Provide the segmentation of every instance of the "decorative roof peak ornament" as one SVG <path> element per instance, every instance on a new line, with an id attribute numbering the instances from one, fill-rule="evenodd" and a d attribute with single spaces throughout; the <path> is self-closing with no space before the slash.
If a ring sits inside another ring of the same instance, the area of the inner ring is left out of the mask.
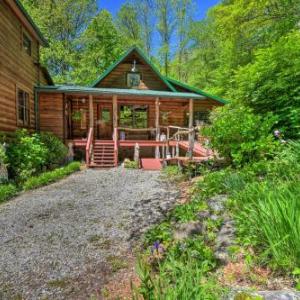
<path id="1" fill-rule="evenodd" d="M 131 71 L 132 72 L 136 73 L 138 71 L 136 65 L 136 60 L 134 60 L 133 65 Z"/>

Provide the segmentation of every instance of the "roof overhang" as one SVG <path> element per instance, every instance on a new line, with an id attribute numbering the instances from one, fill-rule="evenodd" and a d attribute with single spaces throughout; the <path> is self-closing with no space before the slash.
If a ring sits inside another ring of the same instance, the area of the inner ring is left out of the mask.
<path id="1" fill-rule="evenodd" d="M 5 0 L 5 1 L 11 9 L 31 35 L 37 39 L 41 45 L 45 46 L 49 46 L 47 41 L 43 36 L 41 32 L 23 6 L 19 0 Z"/>
<path id="2" fill-rule="evenodd" d="M 57 85 L 58 86 L 40 86 L 36 87 L 37 92 L 42 93 L 42 92 L 49 93 L 77 94 L 96 95 L 124 95 L 150 97 L 155 98 L 153 97 L 166 98 L 174 98 L 202 100 L 207 98 L 199 94 L 194 93 L 184 93 L 163 91 L 149 90 L 124 89 L 95 88 L 86 87 L 78 86 L 69 86 L 65 85 L 61 86 Z"/>

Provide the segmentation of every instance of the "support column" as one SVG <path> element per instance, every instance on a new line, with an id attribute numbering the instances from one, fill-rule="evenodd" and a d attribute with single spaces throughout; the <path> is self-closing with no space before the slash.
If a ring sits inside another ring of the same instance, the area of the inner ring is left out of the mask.
<path id="1" fill-rule="evenodd" d="M 193 131 L 194 125 L 193 127 L 194 119 L 194 101 L 195 100 L 191 99 L 189 101 L 189 130 L 193 130 L 189 134 L 189 146 L 188 155 L 191 160 L 193 156 L 193 155 L 195 135 L 194 129 Z"/>
<path id="2" fill-rule="evenodd" d="M 93 96 L 91 95 L 89 95 L 89 128 L 94 128 L 94 113 L 93 100 Z"/>
<path id="3" fill-rule="evenodd" d="M 160 112 L 159 109 L 159 100 L 158 96 L 155 100 L 155 120 L 156 136 L 156 141 L 158 141 L 160 140 L 160 136 L 159 119 Z M 155 158 L 160 158 L 160 153 L 159 146 L 156 146 L 155 154 Z"/>
<path id="4" fill-rule="evenodd" d="M 118 102 L 117 95 L 113 95 L 112 103 L 113 109 L 113 132 L 115 132 L 115 128 L 119 127 L 118 126 Z M 113 137 L 116 138 L 118 137 Z"/>

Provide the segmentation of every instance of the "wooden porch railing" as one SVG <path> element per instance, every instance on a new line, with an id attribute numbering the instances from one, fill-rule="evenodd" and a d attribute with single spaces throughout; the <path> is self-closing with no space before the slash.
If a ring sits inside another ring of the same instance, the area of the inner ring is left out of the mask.
<path id="1" fill-rule="evenodd" d="M 91 127 L 89 130 L 88 138 L 86 146 L 86 164 L 89 165 L 90 165 L 92 156 L 93 146 L 94 129 Z"/>
<path id="2" fill-rule="evenodd" d="M 113 137 L 114 143 L 114 163 L 117 168 L 118 164 L 118 128 L 116 128 L 118 127 L 114 128 L 114 133 Z"/>

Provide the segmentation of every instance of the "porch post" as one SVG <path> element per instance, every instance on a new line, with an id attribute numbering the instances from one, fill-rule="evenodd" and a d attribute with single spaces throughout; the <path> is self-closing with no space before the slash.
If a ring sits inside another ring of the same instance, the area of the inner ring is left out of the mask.
<path id="1" fill-rule="evenodd" d="M 94 113 L 93 100 L 93 96 L 91 95 L 89 95 L 89 128 L 94 128 Z"/>
<path id="2" fill-rule="evenodd" d="M 118 102 L 117 95 L 113 95 L 112 101 L 113 115 L 113 132 L 114 150 L 114 162 L 116 168 L 118 165 L 118 129 L 117 131 L 118 123 Z"/>
<path id="3" fill-rule="evenodd" d="M 155 100 L 155 120 L 156 136 L 156 141 L 158 141 L 160 140 L 160 136 L 159 119 L 159 113 L 160 115 L 159 108 L 159 98 L 158 96 Z M 155 158 L 160 158 L 160 153 L 159 146 L 156 146 L 155 153 Z"/>
<path id="4" fill-rule="evenodd" d="M 192 159 L 193 155 L 194 143 L 195 138 L 195 134 L 193 129 L 194 117 L 194 101 L 195 100 L 191 99 L 189 101 L 189 131 L 190 129 L 189 136 L 189 147 L 188 154 L 190 159 Z"/>
<path id="5" fill-rule="evenodd" d="M 113 105 L 113 127 L 114 129 L 118 127 L 118 106 L 117 95 L 113 95 L 112 103 Z"/>

